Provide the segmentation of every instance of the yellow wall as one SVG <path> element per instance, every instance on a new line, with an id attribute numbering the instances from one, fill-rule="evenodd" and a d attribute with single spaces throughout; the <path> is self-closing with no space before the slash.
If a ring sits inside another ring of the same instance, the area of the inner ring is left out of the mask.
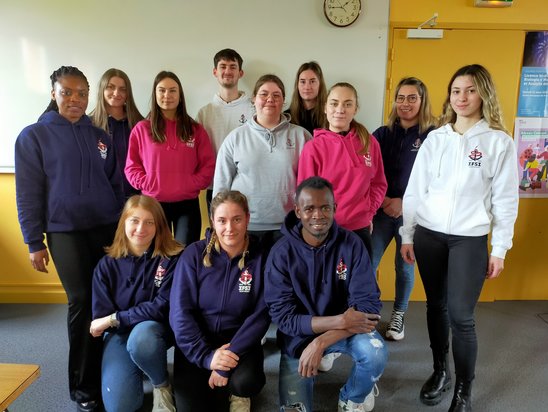
<path id="1" fill-rule="evenodd" d="M 501 9 L 474 8 L 474 0 L 423 0 L 419 2 L 411 2 L 407 0 L 392 0 L 390 15 L 390 46 L 389 56 L 393 56 L 394 63 L 389 62 L 387 69 L 387 87 L 385 116 L 392 97 L 391 85 L 395 84 L 402 75 L 420 74 L 430 87 L 435 115 L 440 113 L 442 100 L 445 96 L 445 88 L 450 76 L 444 74 L 448 69 L 451 73 L 461 65 L 479 62 L 489 67 L 495 78 L 504 111 L 506 125 L 512 132 L 517 103 L 519 80 L 519 69 L 516 65 L 522 58 L 525 31 L 548 30 L 548 2 L 544 0 L 515 0 L 513 7 Z M 518 218 L 515 229 L 514 246 L 507 256 L 505 269 L 500 278 L 486 283 L 481 299 L 485 301 L 516 299 L 548 299 L 548 280 L 543 258 L 545 247 L 544 239 L 548 231 L 548 221 L 544 218 L 548 199 L 521 199 Z M 402 29 L 417 26 L 432 16 L 436 11 L 439 15 L 437 28 L 446 29 L 444 40 L 420 40 L 402 41 Z M 394 299 L 393 257 L 395 252 L 393 243 L 379 267 L 379 283 L 384 300 Z M 424 291 L 417 272 L 416 284 L 411 299 L 424 300 Z M 414 54 L 422 56 L 425 42 L 432 42 L 431 58 L 411 58 Z M 485 51 L 478 57 L 476 51 L 478 41 Z M 456 44 L 451 39 L 456 36 L 465 40 Z M 398 59 L 406 62 L 405 67 L 398 63 Z M 435 85 L 436 90 L 432 90 L 431 83 Z M 477 33 L 483 30 L 484 36 Z M 493 51 L 497 47 L 501 50 Z"/>

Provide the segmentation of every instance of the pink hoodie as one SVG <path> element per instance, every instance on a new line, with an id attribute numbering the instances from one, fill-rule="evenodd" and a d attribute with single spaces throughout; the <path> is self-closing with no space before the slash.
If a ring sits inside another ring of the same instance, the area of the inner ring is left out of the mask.
<path id="1" fill-rule="evenodd" d="M 363 147 L 353 128 L 346 136 L 323 129 L 315 129 L 314 138 L 306 143 L 300 156 L 298 168 L 298 183 L 311 176 L 321 176 L 333 184 L 337 207 L 335 218 L 339 225 L 349 230 L 355 230 L 364 228 L 370 225 L 373 217 L 383 201 L 387 187 L 379 144 L 372 134 L 370 137 L 369 152 L 363 156 L 357 153 Z"/>
<path id="2" fill-rule="evenodd" d="M 176 202 L 191 199 L 198 197 L 200 191 L 206 188 L 211 184 L 215 167 L 215 155 L 205 129 L 199 124 L 194 124 L 192 140 L 185 143 L 176 137 L 176 121 L 166 120 L 166 131 L 167 141 L 163 143 L 154 143 L 152 140 L 149 120 L 139 121 L 131 131 L 128 152 L 125 168 L 126 177 L 132 186 L 142 191 L 143 194 L 150 196 L 161 202 Z"/>

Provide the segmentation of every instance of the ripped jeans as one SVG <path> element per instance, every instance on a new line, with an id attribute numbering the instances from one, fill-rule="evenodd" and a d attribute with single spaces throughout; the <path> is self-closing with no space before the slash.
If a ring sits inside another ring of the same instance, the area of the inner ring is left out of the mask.
<path id="1" fill-rule="evenodd" d="M 388 352 L 382 336 L 375 331 L 367 334 L 358 334 L 339 341 L 327 348 L 324 354 L 339 352 L 348 355 L 353 359 L 354 363 L 348 379 L 340 391 L 339 399 L 346 401 L 350 400 L 356 403 L 362 403 L 382 374 L 387 361 Z M 312 412 L 314 377 L 305 378 L 299 375 L 298 371 L 299 359 L 282 353 L 280 360 L 279 389 L 280 411 L 289 410 Z"/>

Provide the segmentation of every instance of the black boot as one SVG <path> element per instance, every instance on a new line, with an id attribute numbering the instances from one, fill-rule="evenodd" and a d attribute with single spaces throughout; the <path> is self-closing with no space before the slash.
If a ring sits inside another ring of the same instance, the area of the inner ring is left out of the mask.
<path id="1" fill-rule="evenodd" d="M 420 392 L 420 398 L 421 402 L 427 405 L 436 405 L 441 402 L 444 392 L 448 391 L 451 387 L 451 377 L 447 360 L 447 352 L 443 352 L 441 353 L 433 353 L 434 363 L 434 372 L 423 385 Z"/>
<path id="2" fill-rule="evenodd" d="M 451 405 L 448 412 L 472 412 L 471 401 L 471 381 L 464 380 L 457 377 L 454 394 Z"/>

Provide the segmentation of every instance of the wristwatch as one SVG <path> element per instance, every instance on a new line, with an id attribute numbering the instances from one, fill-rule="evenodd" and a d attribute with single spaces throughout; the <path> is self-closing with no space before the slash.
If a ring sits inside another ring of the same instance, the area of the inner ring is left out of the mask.
<path id="1" fill-rule="evenodd" d="M 117 318 L 117 313 L 115 312 L 116 313 L 112 313 L 109 318 L 110 323 L 110 327 L 114 328 L 118 328 L 120 324 L 119 320 Z"/>

